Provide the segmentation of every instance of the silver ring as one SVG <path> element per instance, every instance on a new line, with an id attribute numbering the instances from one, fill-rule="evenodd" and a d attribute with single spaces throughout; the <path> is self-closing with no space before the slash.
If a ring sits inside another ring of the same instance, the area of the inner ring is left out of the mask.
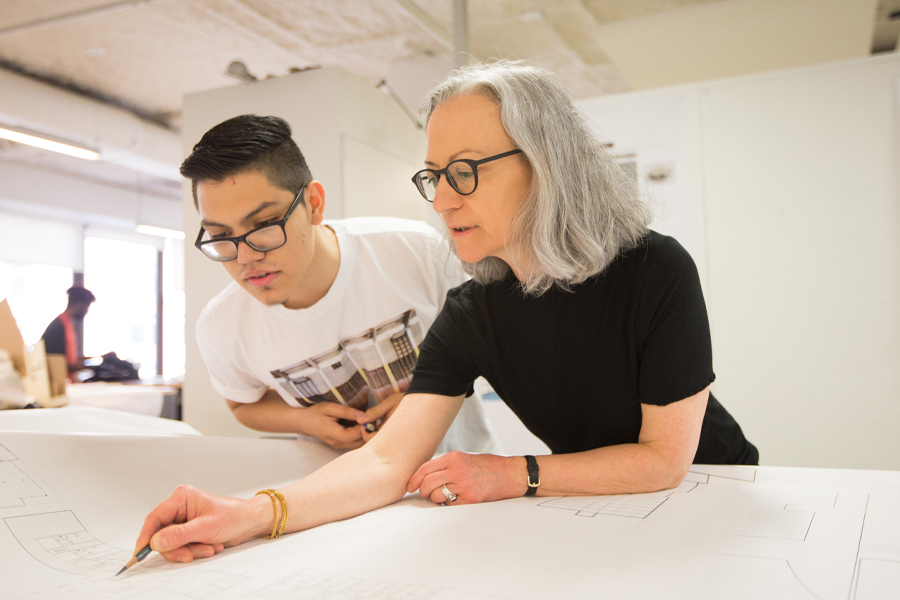
<path id="1" fill-rule="evenodd" d="M 448 489 L 446 484 L 441 485 L 441 490 L 445 497 L 447 501 L 451 502 L 455 502 L 457 499 L 459 497 Z"/>

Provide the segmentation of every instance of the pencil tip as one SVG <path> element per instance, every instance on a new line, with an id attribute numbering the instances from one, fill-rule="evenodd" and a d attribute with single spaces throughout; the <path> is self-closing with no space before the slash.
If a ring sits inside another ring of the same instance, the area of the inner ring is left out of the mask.
<path id="1" fill-rule="evenodd" d="M 127 566 L 125 567 L 124 567 L 115 575 L 117 576 L 121 574 L 123 572 L 127 570 Z"/>

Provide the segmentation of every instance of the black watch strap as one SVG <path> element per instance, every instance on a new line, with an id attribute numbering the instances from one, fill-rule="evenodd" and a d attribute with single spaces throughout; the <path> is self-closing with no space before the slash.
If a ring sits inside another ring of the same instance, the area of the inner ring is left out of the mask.
<path id="1" fill-rule="evenodd" d="M 539 466 L 534 456 L 528 455 L 524 456 L 526 460 L 528 473 L 528 489 L 524 495 L 526 496 L 534 496 L 540 483 Z"/>

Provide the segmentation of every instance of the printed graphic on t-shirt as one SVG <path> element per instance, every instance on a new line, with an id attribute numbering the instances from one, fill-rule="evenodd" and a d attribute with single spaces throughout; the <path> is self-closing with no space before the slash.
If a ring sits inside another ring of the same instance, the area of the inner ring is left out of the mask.
<path id="1" fill-rule="evenodd" d="M 396 317 L 355 335 L 340 340 L 338 346 L 328 351 L 270 373 L 288 394 L 305 407 L 321 402 L 334 402 L 365 411 L 368 405 L 368 398 L 370 389 L 379 403 L 394 393 L 404 393 L 409 386 L 423 337 L 421 325 L 413 308 Z"/>

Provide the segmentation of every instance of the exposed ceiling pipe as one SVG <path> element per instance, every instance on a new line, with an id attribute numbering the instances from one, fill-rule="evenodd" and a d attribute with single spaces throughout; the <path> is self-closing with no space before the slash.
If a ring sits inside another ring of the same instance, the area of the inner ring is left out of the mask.
<path id="1" fill-rule="evenodd" d="M 427 13 L 421 9 L 410 0 L 389 0 L 392 4 L 418 25 L 448 50 L 454 51 L 454 38 L 436 21 Z"/>
<path id="2" fill-rule="evenodd" d="M 454 28 L 453 32 L 454 48 L 454 67 L 459 68 L 469 63 L 470 55 L 468 51 L 468 31 L 467 0 L 454 0 Z"/>
<path id="3" fill-rule="evenodd" d="M 126 0 L 72 12 L 57 16 L 19 24 L 0 29 L 0 38 L 11 35 L 51 27 L 133 8 L 148 4 L 155 0 Z"/>
<path id="4" fill-rule="evenodd" d="M 145 173 L 175 181 L 182 181 L 177 169 L 182 159 L 180 137 L 171 131 L 148 121 L 142 120 L 131 113 L 96 100 L 61 89 L 12 72 L 0 69 L 0 128 L 4 125 L 23 128 L 98 150 L 103 161 L 117 164 Z"/>

